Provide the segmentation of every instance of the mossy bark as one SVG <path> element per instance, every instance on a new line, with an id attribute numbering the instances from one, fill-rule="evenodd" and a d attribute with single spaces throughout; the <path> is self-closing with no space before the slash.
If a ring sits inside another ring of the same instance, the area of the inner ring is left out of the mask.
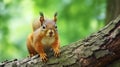
<path id="1" fill-rule="evenodd" d="M 61 54 L 59 58 L 56 58 L 54 57 L 52 52 L 47 52 L 48 56 L 49 59 L 47 63 L 45 63 L 41 62 L 41 61 L 38 55 L 35 56 L 31 58 L 26 58 L 22 60 L 4 61 L 6 62 L 0 63 L 0 66 L 3 67 L 105 67 L 110 65 L 110 63 L 114 63 L 113 62 L 118 60 L 119 58 L 120 60 L 120 16 L 118 17 L 114 20 L 112 21 L 106 26 L 102 29 L 88 37 L 83 40 L 77 41 L 61 48 Z"/>

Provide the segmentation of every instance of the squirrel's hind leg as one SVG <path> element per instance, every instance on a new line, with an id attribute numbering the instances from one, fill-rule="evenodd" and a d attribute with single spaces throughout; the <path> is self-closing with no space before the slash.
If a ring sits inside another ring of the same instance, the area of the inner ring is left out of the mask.
<path id="1" fill-rule="evenodd" d="M 38 54 L 34 49 L 34 48 L 29 46 L 28 48 L 29 56 L 31 57 L 37 54 Z"/>
<path id="2" fill-rule="evenodd" d="M 32 46 L 32 41 L 33 43 L 32 39 L 33 41 L 31 33 L 28 37 L 27 42 L 27 46 L 30 58 L 31 57 L 37 54 L 38 54 Z"/>

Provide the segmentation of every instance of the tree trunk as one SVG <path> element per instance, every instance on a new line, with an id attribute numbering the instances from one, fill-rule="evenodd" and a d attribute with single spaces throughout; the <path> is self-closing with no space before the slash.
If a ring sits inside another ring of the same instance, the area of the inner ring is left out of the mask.
<path id="1" fill-rule="evenodd" d="M 17 67 L 15 66 L 22 67 L 34 67 L 32 66 L 37 67 L 103 67 L 107 66 L 111 63 L 117 60 L 118 59 L 120 59 L 120 15 L 118 18 L 112 21 L 106 26 L 101 30 L 85 39 L 81 41 L 81 40 L 68 45 L 69 46 L 62 47 L 61 50 L 61 56 L 58 58 L 56 58 L 54 57 L 52 52 L 50 51 L 47 53 L 49 58 L 48 62 L 46 63 L 41 62 L 41 61 L 38 56 L 38 55 L 35 56 L 31 58 L 26 58 L 22 60 L 16 60 L 16 59 L 12 61 L 6 61 L 2 63 L 0 63 L 0 66 L 3 67 Z"/>
<path id="2" fill-rule="evenodd" d="M 112 20 L 114 20 L 117 16 L 118 18 L 118 16 L 120 13 L 120 0 L 107 0 L 107 4 L 106 17 L 106 24 Z"/>

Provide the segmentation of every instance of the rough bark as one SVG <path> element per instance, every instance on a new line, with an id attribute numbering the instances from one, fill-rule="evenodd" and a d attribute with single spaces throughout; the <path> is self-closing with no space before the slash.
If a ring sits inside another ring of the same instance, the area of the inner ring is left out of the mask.
<path id="1" fill-rule="evenodd" d="M 110 21 L 115 19 L 120 13 L 120 7 L 119 9 L 120 5 L 120 0 L 107 0 L 107 4 L 106 15 L 106 23 L 107 25 Z"/>
<path id="2" fill-rule="evenodd" d="M 31 58 L 26 58 L 22 60 L 16 60 L 16 59 L 11 61 L 7 61 L 0 63 L 0 66 L 3 67 L 105 67 L 109 65 L 111 63 L 119 59 L 120 59 L 120 15 L 118 18 L 112 21 L 106 26 L 101 30 L 94 34 L 93 34 L 85 39 L 83 40 L 78 41 L 61 48 L 61 56 L 58 58 L 56 58 L 54 57 L 52 52 L 46 53 L 48 54 L 48 58 L 49 58 L 48 62 L 46 63 L 41 62 L 41 61 L 38 55 L 35 56 Z"/>

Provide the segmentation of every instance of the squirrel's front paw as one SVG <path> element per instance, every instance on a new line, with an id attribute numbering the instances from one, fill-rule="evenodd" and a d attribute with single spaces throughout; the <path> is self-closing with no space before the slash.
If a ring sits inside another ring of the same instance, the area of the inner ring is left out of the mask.
<path id="1" fill-rule="evenodd" d="M 60 56 L 60 52 L 58 48 L 55 48 L 54 51 L 54 55 L 55 57 L 59 57 Z"/>
<path id="2" fill-rule="evenodd" d="M 43 62 L 47 62 L 48 58 L 47 60 L 47 56 L 46 53 L 42 53 L 41 52 L 40 57 Z"/>

